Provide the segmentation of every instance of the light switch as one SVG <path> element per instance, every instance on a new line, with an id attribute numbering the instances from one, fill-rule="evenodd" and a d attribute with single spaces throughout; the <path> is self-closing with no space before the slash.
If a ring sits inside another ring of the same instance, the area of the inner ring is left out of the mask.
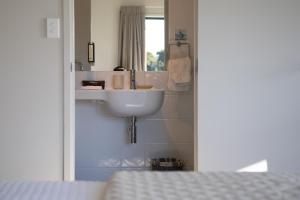
<path id="1" fill-rule="evenodd" d="M 60 38 L 60 22 L 59 18 L 47 18 L 47 38 Z"/>

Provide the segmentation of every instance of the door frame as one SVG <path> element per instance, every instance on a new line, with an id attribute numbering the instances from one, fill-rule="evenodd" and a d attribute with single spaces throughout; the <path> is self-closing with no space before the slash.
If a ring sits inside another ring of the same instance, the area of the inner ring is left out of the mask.
<path id="1" fill-rule="evenodd" d="M 74 28 L 74 0 L 63 0 L 63 24 L 64 58 L 64 112 L 63 149 L 63 181 L 75 181 L 75 51 Z"/>
<path id="2" fill-rule="evenodd" d="M 194 42 L 195 40 L 194 54 L 194 100 L 193 98 L 194 104 L 194 151 L 194 171 L 198 171 L 200 170 L 199 165 L 199 159 L 198 154 L 199 150 L 198 143 L 198 118 L 199 120 L 198 113 L 199 115 L 198 108 L 198 46 L 199 48 L 198 37 L 199 30 L 198 21 L 198 14 L 199 10 L 198 6 L 199 4 L 199 0 L 194 0 L 194 21 L 195 19 L 194 26 L 195 30 L 194 31 Z"/>

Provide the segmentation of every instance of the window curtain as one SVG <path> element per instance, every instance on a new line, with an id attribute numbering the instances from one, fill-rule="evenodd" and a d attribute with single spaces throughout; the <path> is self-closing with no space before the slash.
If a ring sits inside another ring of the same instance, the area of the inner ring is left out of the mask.
<path id="1" fill-rule="evenodd" d="M 119 66 L 125 67 L 128 70 L 132 69 L 133 65 L 136 70 L 144 70 L 145 56 L 145 20 L 144 7 L 140 6 L 122 6 L 120 10 L 119 34 L 119 39 L 118 58 Z"/>

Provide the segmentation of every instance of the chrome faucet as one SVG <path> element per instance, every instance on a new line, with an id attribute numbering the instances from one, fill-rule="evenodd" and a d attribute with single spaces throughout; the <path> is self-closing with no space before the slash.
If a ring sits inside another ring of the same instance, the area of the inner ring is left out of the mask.
<path id="1" fill-rule="evenodd" d="M 79 61 L 75 61 L 75 64 L 78 64 L 80 68 L 79 69 L 80 71 L 84 71 L 84 67 L 83 63 Z"/>
<path id="2" fill-rule="evenodd" d="M 136 71 L 134 66 L 132 66 L 132 69 L 130 71 L 130 89 L 136 89 Z"/>

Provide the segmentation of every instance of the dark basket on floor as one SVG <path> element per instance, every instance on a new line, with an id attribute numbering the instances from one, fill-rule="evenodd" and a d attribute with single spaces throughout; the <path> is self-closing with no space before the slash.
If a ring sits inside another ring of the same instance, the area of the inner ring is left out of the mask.
<path id="1" fill-rule="evenodd" d="M 151 169 L 154 171 L 179 171 L 183 170 L 184 164 L 185 163 L 181 160 L 178 160 L 174 158 L 160 158 L 158 159 L 151 159 Z"/>

